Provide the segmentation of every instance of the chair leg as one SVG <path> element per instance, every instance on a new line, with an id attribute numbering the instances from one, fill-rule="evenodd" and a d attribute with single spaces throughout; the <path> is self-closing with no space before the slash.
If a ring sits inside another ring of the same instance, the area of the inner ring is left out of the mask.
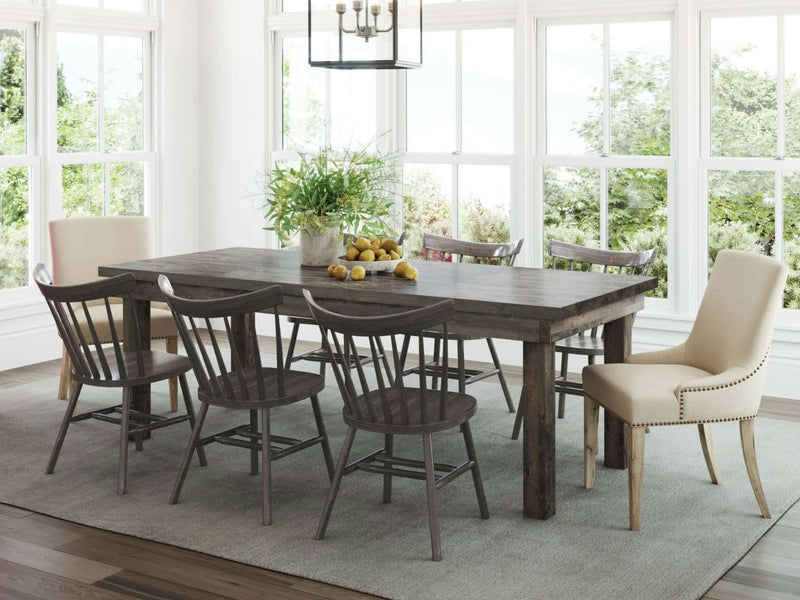
<path id="1" fill-rule="evenodd" d="M 392 485 L 392 476 L 388 474 L 384 474 L 383 481 L 383 503 L 387 504 L 391 503 Z M 385 443 L 384 448 L 386 455 L 391 457 L 393 454 L 393 434 L 385 434 Z"/>
<path id="2" fill-rule="evenodd" d="M 584 400 L 584 487 L 587 489 L 593 489 L 595 481 L 596 457 L 598 449 L 599 404 L 585 395 Z"/>
<path id="3" fill-rule="evenodd" d="M 477 456 L 471 432 L 471 428 L 468 421 L 463 423 L 462 428 L 462 432 L 464 437 L 467 454 L 469 459 L 473 464 L 471 470 L 478 503 L 480 511 L 481 518 L 486 519 L 490 517 L 478 464 Z"/>
<path id="4" fill-rule="evenodd" d="M 294 321 L 292 332 L 290 339 L 286 356 L 285 365 L 285 370 L 291 370 L 292 360 L 296 344 L 300 323 Z"/>
<path id="5" fill-rule="evenodd" d="M 764 518 L 771 518 L 771 516 L 761 483 L 757 462 L 754 440 L 754 418 L 739 421 L 742 447 L 745 463 L 750 481 L 759 507 Z"/>
<path id="6" fill-rule="evenodd" d="M 439 338 L 434 338 L 434 345 L 432 359 L 433 364 L 438 366 L 440 361 L 441 341 Z M 431 389 L 436 390 L 438 385 L 438 377 L 434 374 L 431 381 Z M 420 365 L 420 369 L 425 369 L 424 364 L 424 357 L 420 357 L 421 364 Z"/>
<path id="7" fill-rule="evenodd" d="M 341 482 L 356 432 L 355 428 L 349 426 L 335 471 L 334 476 L 318 526 L 317 530 L 315 534 L 315 539 L 320 540 L 324 538 L 332 510 Z"/>
<path id="8" fill-rule="evenodd" d="M 698 431 L 705 460 L 712 484 L 719 484 L 721 480 L 719 473 L 719 469 L 716 458 L 712 434 L 712 427 L 710 423 L 700 423 L 698 426 Z"/>
<path id="9" fill-rule="evenodd" d="M 270 421 L 270 412 L 268 408 L 261 409 L 262 449 L 261 455 L 262 475 L 262 525 L 272 525 L 271 465 Z"/>
<path id="10" fill-rule="evenodd" d="M 58 458 L 78 400 L 82 387 L 82 383 L 77 383 L 70 398 L 56 440 L 52 453 L 44 473 L 49 474 L 53 473 Z"/>
<path id="11" fill-rule="evenodd" d="M 322 439 L 321 444 L 329 480 L 332 481 L 335 469 L 328 439 L 321 413 L 317 394 L 316 395 L 311 396 L 311 402 L 318 433 L 318 434 Z"/>
<path id="12" fill-rule="evenodd" d="M 517 440 L 519 436 L 522 427 L 523 421 L 523 413 L 521 403 L 521 395 L 519 404 L 518 402 L 517 412 L 511 438 L 513 440 Z"/>
<path id="13" fill-rule="evenodd" d="M 466 394 L 466 382 L 465 363 L 464 340 L 457 340 L 457 354 L 458 376 L 458 389 L 460 394 Z M 445 372 L 444 377 L 448 376 Z"/>
<path id="14" fill-rule="evenodd" d="M 514 413 L 515 409 L 502 369 L 492 338 L 486 338 L 487 344 L 489 348 L 495 368 L 498 370 L 497 376 L 499 380 L 507 405 L 509 412 Z"/>
<path id="15" fill-rule="evenodd" d="M 258 475 L 259 471 L 259 457 L 258 455 L 259 451 L 255 449 L 251 449 L 250 453 L 251 475 Z M 250 426 L 253 433 L 258 433 L 259 429 L 258 422 L 258 410 L 249 410 L 250 416 Z"/>
<path id="16" fill-rule="evenodd" d="M 71 369 L 72 367 L 70 359 L 65 346 L 62 347 L 62 359 L 59 383 L 58 388 L 58 399 L 66 399 L 71 397 L 69 391 L 69 383 L 71 379 Z"/>
<path id="17" fill-rule="evenodd" d="M 178 409 L 178 383 L 177 378 L 174 377 L 169 379 L 170 410 L 175 413 Z M 172 336 L 167 338 L 166 339 L 166 352 L 170 354 L 178 354 L 178 340 L 177 336 Z"/>
<path id="18" fill-rule="evenodd" d="M 179 471 L 169 502 L 170 504 L 174 504 L 178 503 L 183 485 L 185 480 L 194 451 L 200 436 L 201 431 L 209 408 L 208 404 L 202 403 L 188 443 L 186 447 Z"/>
<path id="19" fill-rule="evenodd" d="M 569 354 L 566 352 L 561 353 L 560 377 L 563 381 L 567 381 L 568 369 L 568 358 Z M 560 391 L 558 399 L 557 418 L 562 419 L 564 418 L 565 408 L 565 403 L 566 391 Z"/>
<path id="20" fill-rule="evenodd" d="M 629 518 L 630 530 L 639 531 L 641 527 L 642 480 L 644 459 L 645 431 L 645 426 L 634 426 L 626 425 L 626 432 L 628 436 L 628 452 L 629 508 Z"/>
<path id="21" fill-rule="evenodd" d="M 121 426 L 119 455 L 118 494 L 122 495 L 126 493 L 127 477 L 127 470 L 129 423 L 129 417 L 132 388 L 126 387 L 123 391 L 123 400 L 121 416 Z"/>
<path id="22" fill-rule="evenodd" d="M 440 535 L 440 530 L 436 487 L 431 435 L 430 433 L 423 433 L 423 441 L 426 484 L 432 552 L 432 559 L 435 561 L 441 561 L 442 557 Z"/>
<path id="23" fill-rule="evenodd" d="M 179 379 L 186 411 L 189 417 L 189 422 L 193 433 L 194 430 L 196 419 L 190 391 L 185 373 L 179 377 Z M 207 466 L 207 462 L 204 447 L 200 445 L 197 449 L 198 458 L 201 466 Z"/>
<path id="24" fill-rule="evenodd" d="M 380 337 L 376 337 L 376 343 L 378 350 L 381 355 L 381 358 L 387 378 L 389 382 L 390 387 L 394 385 L 394 377 L 393 372 L 389 364 L 386 352 Z"/>

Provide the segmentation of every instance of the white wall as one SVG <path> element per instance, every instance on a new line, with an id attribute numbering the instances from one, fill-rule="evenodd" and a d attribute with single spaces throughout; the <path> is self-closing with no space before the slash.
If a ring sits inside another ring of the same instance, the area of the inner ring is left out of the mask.
<path id="1" fill-rule="evenodd" d="M 228 246 L 263 246 L 265 238 L 259 200 L 250 196 L 257 191 L 257 175 L 264 171 L 266 158 L 265 113 L 265 56 L 266 30 L 263 0 L 199 0 L 199 85 L 200 205 L 199 239 L 202 250 Z"/>

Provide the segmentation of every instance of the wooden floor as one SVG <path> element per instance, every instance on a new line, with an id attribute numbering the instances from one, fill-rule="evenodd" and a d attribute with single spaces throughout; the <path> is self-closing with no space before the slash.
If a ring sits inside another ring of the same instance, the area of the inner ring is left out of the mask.
<path id="1" fill-rule="evenodd" d="M 329 585 L 250 566 L 160 544 L 80 525 L 0 504 L 0 600 L 124 600 L 128 599 L 213 600 L 319 600 L 372 599 L 376 597 Z M 800 506 L 799 502 L 788 511 L 745 557 L 708 591 L 702 600 L 787 600 L 800 598 Z M 59 360 L 0 372 L 0 390 L 59 375 Z M 762 403 L 761 416 L 800 421 L 800 401 L 766 397 Z M 521 384 L 521 370 L 510 367 L 505 370 L 509 383 Z"/>

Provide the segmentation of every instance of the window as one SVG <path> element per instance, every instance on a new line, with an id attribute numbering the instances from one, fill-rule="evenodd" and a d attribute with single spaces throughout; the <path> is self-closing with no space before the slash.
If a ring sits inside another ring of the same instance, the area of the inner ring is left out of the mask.
<path id="1" fill-rule="evenodd" d="M 670 190 L 673 166 L 671 159 L 671 78 L 672 29 L 670 19 L 654 19 L 641 21 L 562 24 L 546 24 L 539 40 L 540 60 L 539 98 L 544 110 L 540 111 L 537 161 L 543 200 L 544 265 L 548 265 L 547 244 L 553 239 L 617 250 L 659 248 L 659 258 L 652 271 L 659 279 L 659 286 L 651 295 L 661 298 L 668 297 L 669 284 L 668 265 Z"/>
<path id="2" fill-rule="evenodd" d="M 800 191 L 798 174 L 800 170 L 800 62 L 797 57 L 800 32 L 800 15 L 766 14 L 748 16 L 713 14 L 704 16 L 703 25 L 705 59 L 703 73 L 705 123 L 702 140 L 701 180 L 707 200 L 707 247 L 709 269 L 720 249 L 731 248 L 759 252 L 782 259 L 791 268 L 784 298 L 784 308 L 800 309 Z"/>
<path id="3" fill-rule="evenodd" d="M 423 34 L 424 68 L 406 73 L 405 145 L 404 194 L 403 220 L 406 233 L 406 254 L 418 252 L 423 231 L 484 242 L 508 242 L 512 235 L 511 210 L 514 178 L 516 170 L 514 127 L 514 29 L 502 28 L 428 31 Z"/>

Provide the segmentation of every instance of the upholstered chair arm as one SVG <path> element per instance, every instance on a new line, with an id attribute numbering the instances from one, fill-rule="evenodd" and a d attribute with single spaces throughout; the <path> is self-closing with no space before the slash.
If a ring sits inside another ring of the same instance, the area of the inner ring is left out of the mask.
<path id="1" fill-rule="evenodd" d="M 685 364 L 684 360 L 685 354 L 685 343 L 680 345 L 662 350 L 644 353 L 634 354 L 628 357 L 625 362 L 635 364 Z"/>
<path id="2" fill-rule="evenodd" d="M 758 411 L 764 384 L 764 360 L 751 370 L 739 366 L 733 367 L 719 374 L 686 382 L 679 386 L 675 392 L 678 399 L 681 413 L 681 420 L 690 422 L 699 421 L 713 421 L 739 419 L 755 416 Z"/>

